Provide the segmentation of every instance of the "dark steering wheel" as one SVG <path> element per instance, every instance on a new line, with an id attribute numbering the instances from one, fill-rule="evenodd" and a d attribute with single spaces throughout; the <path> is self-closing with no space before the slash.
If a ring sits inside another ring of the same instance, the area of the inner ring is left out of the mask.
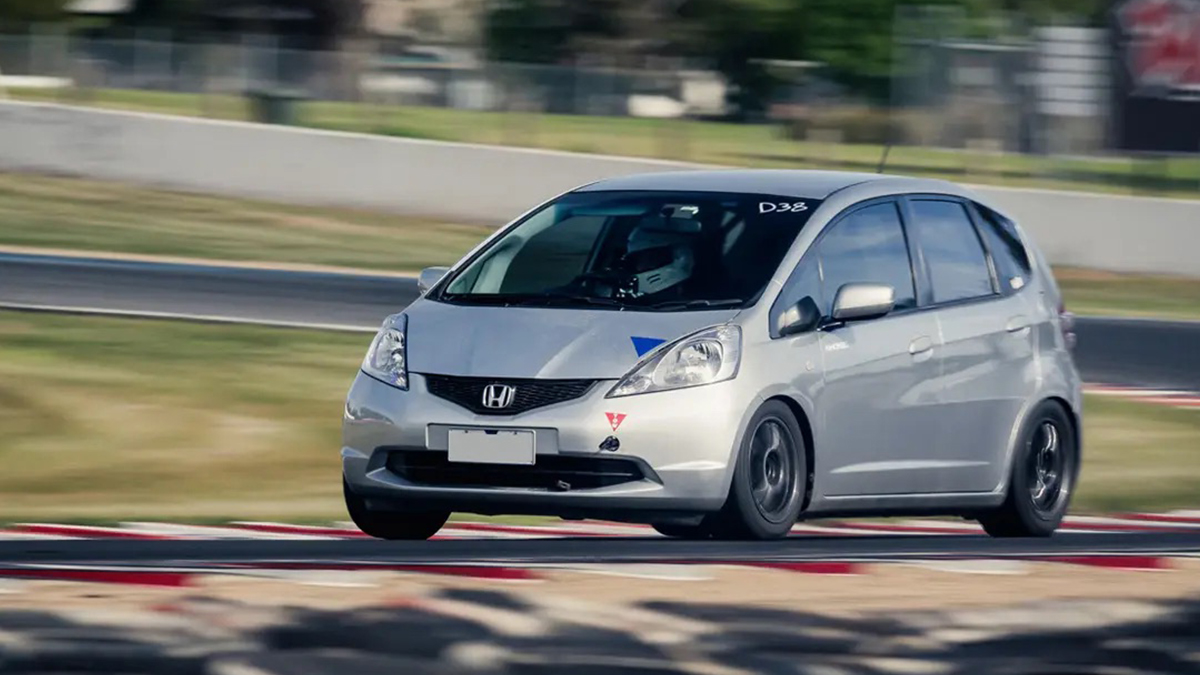
<path id="1" fill-rule="evenodd" d="M 632 276 L 616 270 L 604 270 L 583 273 L 575 278 L 570 284 L 572 291 L 598 297 L 609 298 L 616 297 L 620 291 L 628 286 Z"/>

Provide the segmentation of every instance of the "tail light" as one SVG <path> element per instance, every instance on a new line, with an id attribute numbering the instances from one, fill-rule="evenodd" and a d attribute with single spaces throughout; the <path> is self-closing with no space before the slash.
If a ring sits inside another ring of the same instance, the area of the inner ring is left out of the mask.
<path id="1" fill-rule="evenodd" d="M 1072 349 L 1076 346 L 1077 338 L 1075 331 L 1075 315 L 1066 310 L 1064 303 L 1060 301 L 1058 308 L 1059 322 L 1060 329 L 1067 349 Z"/>

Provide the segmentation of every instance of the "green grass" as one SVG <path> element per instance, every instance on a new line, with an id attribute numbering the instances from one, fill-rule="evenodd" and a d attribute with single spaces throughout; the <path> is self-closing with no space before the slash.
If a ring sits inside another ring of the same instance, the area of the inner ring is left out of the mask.
<path id="1" fill-rule="evenodd" d="M 1083 468 L 1078 491 L 1074 500 L 1076 511 L 1150 511 L 1174 508 L 1200 506 L 1200 411 L 1192 409 L 1177 409 L 1150 403 L 1120 400 L 1107 397 L 1086 397 L 1084 414 L 1085 418 Z"/>
<path id="2" fill-rule="evenodd" d="M 1056 270 L 1056 276 L 1070 310 L 1081 315 L 1111 315 L 1200 320 L 1200 278 L 1166 276 L 1117 274 L 1096 271 L 1064 268 Z"/>
<path id="3" fill-rule="evenodd" d="M 167 322 L 121 320 L 0 312 L 0 478 L 0 520 L 58 519 L 182 518 L 212 521 L 233 517 L 326 518 L 339 516 L 339 438 L 342 401 L 366 347 L 369 336 Z"/>
<path id="4" fill-rule="evenodd" d="M 309 522 L 345 519 L 338 480 L 342 401 L 367 343 L 367 336 L 239 326 L 0 312 L 0 522 L 32 520 L 111 522 L 126 519 L 166 519 L 202 522 L 257 518 Z M 1080 511 L 1154 509 L 1197 506 L 1200 501 L 1200 414 L 1108 399 L 1088 399 L 1084 472 L 1076 503 Z M 535 522 L 539 519 L 515 518 L 509 522 Z"/>
<path id="5" fill-rule="evenodd" d="M 77 179 L 0 173 L 0 246 L 126 254 L 154 255 L 298 265 L 323 265 L 395 272 L 413 272 L 430 265 L 452 263 L 494 229 L 484 225 L 467 225 L 352 209 L 318 208 L 172 192 Z M 1070 309 L 1075 313 L 1200 319 L 1200 279 L 1162 276 L 1117 274 L 1063 268 L 1057 272 Z"/>
<path id="6" fill-rule="evenodd" d="M 342 266 L 398 272 L 417 271 L 426 266 L 451 263 L 493 230 L 492 226 L 461 224 L 352 209 L 318 208 L 143 189 L 119 184 L 0 173 L 0 245 L 233 260 Z"/>
<path id="7" fill-rule="evenodd" d="M 60 521 L 105 524 L 132 519 L 166 519 L 203 523 L 260 518 L 304 522 L 346 520 L 338 480 L 342 403 L 370 336 L 178 322 L 77 317 L 0 311 L 0 482 L 0 521 Z M 544 522 L 545 518 L 501 517 L 486 520 L 519 524 Z"/>
<path id="8" fill-rule="evenodd" d="M 471 111 L 437 108 L 330 102 L 310 102 L 299 105 L 298 123 L 309 127 L 438 140 L 547 148 L 560 150 L 670 159 L 722 165 L 774 168 L 829 168 L 875 171 L 884 152 L 880 145 L 843 143 L 833 144 L 785 139 L 776 125 L 565 115 Z M 1088 159 L 1058 158 L 914 147 L 895 147 L 887 158 L 891 172 L 973 182 L 1108 192 L 1156 193 L 1200 198 L 1200 159 Z M 82 93 L 16 89 L 9 94 L 19 100 L 64 102 L 106 108 L 238 120 L 249 120 L 249 109 L 243 100 L 234 96 L 101 89 Z"/>

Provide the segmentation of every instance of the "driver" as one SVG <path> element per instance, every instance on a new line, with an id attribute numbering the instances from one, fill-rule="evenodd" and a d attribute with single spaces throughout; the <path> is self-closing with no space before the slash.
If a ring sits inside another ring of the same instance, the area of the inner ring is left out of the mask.
<path id="1" fill-rule="evenodd" d="M 643 222 L 630 233 L 626 245 L 626 252 L 621 261 L 622 272 L 628 275 L 622 289 L 624 295 L 635 297 L 658 294 L 675 287 L 692 277 L 695 264 L 694 248 L 696 236 L 692 231 L 697 225 L 692 219 L 655 217 Z"/>

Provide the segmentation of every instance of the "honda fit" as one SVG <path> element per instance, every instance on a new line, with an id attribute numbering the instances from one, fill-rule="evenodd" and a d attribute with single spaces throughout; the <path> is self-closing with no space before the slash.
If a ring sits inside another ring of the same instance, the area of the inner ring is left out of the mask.
<path id="1" fill-rule="evenodd" d="M 993 203 L 948 182 L 865 174 L 791 171 L 686 171 L 619 177 L 586 185 L 542 204 L 495 233 L 452 267 L 422 272 L 417 301 L 384 321 L 348 394 L 343 423 L 343 486 L 349 514 L 365 533 L 385 539 L 427 539 L 454 513 L 542 515 L 649 523 L 664 535 L 687 538 L 774 538 L 784 536 L 799 519 L 822 516 L 951 515 L 977 520 L 993 536 L 1047 536 L 1061 523 L 1077 479 L 1080 462 L 1081 383 L 1071 356 L 1072 322 L 1048 265 L 1018 224 Z"/>

